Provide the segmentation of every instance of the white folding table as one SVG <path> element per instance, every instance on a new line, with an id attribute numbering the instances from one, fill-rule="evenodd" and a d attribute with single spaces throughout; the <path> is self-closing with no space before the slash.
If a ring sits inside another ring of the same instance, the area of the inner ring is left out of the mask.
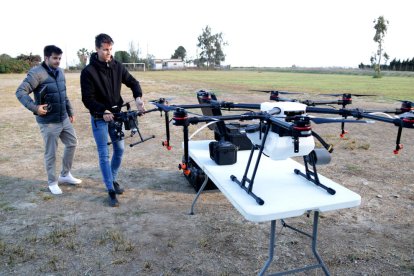
<path id="1" fill-rule="evenodd" d="M 275 240 L 275 232 L 276 220 L 280 219 L 283 225 L 309 237 L 312 239 L 312 251 L 318 263 L 304 267 L 278 273 L 274 275 L 282 275 L 321 267 L 327 276 L 329 272 L 316 250 L 319 212 L 323 212 L 359 206 L 362 198 L 354 192 L 319 174 L 320 183 L 333 189 L 337 192 L 332 195 L 305 178 L 294 173 L 294 169 L 305 170 L 303 165 L 291 159 L 281 160 L 276 161 L 262 155 L 253 186 L 253 192 L 264 200 L 264 204 L 260 205 L 256 203 L 255 199 L 251 196 L 229 177 L 233 175 L 241 179 L 245 171 L 250 151 L 238 151 L 236 164 L 230 165 L 218 165 L 210 158 L 209 149 L 209 140 L 189 141 L 189 157 L 203 170 L 206 175 L 205 181 L 195 197 L 191 207 L 192 215 L 196 201 L 206 185 L 209 178 L 243 216 L 248 220 L 254 222 L 271 221 L 269 252 L 269 257 L 259 274 L 263 276 L 273 259 Z M 314 211 L 313 234 L 308 234 L 286 224 L 283 219 L 299 216 L 310 211 Z M 257 150 L 253 159 L 257 159 Z"/>

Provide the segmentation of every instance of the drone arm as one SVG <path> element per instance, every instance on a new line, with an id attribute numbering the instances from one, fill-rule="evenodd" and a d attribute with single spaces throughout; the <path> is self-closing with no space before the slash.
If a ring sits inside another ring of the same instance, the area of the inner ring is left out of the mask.
<path id="1" fill-rule="evenodd" d="M 273 124 L 277 125 L 277 126 L 289 131 L 293 130 L 292 129 L 292 124 L 283 120 L 280 120 L 275 118 L 269 117 L 269 119 Z"/>
<path id="2" fill-rule="evenodd" d="M 305 111 L 310 113 L 333 114 L 337 114 L 342 116 L 345 117 L 351 116 L 358 119 L 366 118 L 378 121 L 395 124 L 393 125 L 398 126 L 404 125 L 403 126 L 403 127 L 410 128 L 414 128 L 413 124 L 410 125 L 410 123 L 404 123 L 407 121 L 402 120 L 399 118 L 391 118 L 380 116 L 365 112 L 364 110 L 358 109 L 345 109 L 345 108 L 337 110 L 335 109 L 327 108 L 311 107 L 307 107 Z"/>
<path id="3" fill-rule="evenodd" d="M 220 107 L 225 108 L 233 108 L 250 109 L 260 109 L 261 104 L 244 104 L 240 103 L 226 102 L 221 102 L 220 105 Z"/>
<path id="4" fill-rule="evenodd" d="M 385 117 L 363 112 L 359 111 L 354 111 L 353 113 L 352 111 L 352 116 L 359 118 L 366 118 L 375 120 L 388 123 L 392 123 L 397 126 L 400 126 L 401 124 L 400 122 L 401 120 L 397 118 L 398 119 L 393 118 Z"/>
<path id="5" fill-rule="evenodd" d="M 262 119 L 266 116 L 265 115 L 260 113 L 253 113 L 251 114 L 232 115 L 218 116 L 208 116 L 194 117 L 188 118 L 188 123 L 191 124 L 197 124 L 201 122 L 208 122 L 222 120 L 220 121 L 234 120 L 238 120 L 242 121 L 245 120 Z"/>
<path id="6" fill-rule="evenodd" d="M 307 106 L 306 108 L 306 112 L 309 113 L 313 113 L 330 114 L 340 114 L 340 110 L 329 108 L 324 108 L 311 106 Z"/>

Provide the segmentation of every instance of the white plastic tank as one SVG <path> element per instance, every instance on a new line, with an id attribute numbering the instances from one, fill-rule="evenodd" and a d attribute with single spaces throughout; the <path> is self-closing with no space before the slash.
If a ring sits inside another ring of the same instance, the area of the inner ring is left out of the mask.
<path id="1" fill-rule="evenodd" d="M 315 144 L 313 136 L 303 137 L 299 137 L 299 148 L 298 152 L 294 152 L 294 141 L 293 137 L 289 136 L 280 137 L 278 133 L 273 132 L 270 130 L 267 137 L 263 152 L 273 160 L 283 160 L 291 157 L 308 155 L 315 147 Z M 306 109 L 306 105 L 295 102 L 267 102 L 261 104 L 261 111 L 269 112 L 279 119 L 284 120 L 287 112 L 292 113 L 292 112 L 298 115 L 305 114 Z M 246 129 L 247 137 L 256 145 L 261 145 L 265 129 L 263 126 L 260 134 L 259 126 L 256 127 L 252 126 Z"/>

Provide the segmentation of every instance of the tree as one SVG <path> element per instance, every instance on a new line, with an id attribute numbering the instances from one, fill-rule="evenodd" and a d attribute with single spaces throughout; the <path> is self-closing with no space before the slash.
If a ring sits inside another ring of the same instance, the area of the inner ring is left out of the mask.
<path id="1" fill-rule="evenodd" d="M 116 51 L 114 57 L 116 60 L 122 63 L 130 63 L 131 61 L 131 57 L 129 53 L 125 51 Z"/>
<path id="2" fill-rule="evenodd" d="M 77 55 L 79 59 L 80 63 L 79 66 L 80 68 L 84 68 L 86 65 L 86 63 L 92 53 L 92 51 L 88 51 L 86 48 L 82 48 L 78 50 Z"/>
<path id="3" fill-rule="evenodd" d="M 136 49 L 132 40 L 129 45 L 129 49 L 130 61 L 128 62 L 135 63 L 139 62 L 139 56 L 140 52 L 139 48 L 139 44 L 137 44 L 137 48 Z"/>
<path id="4" fill-rule="evenodd" d="M 41 59 L 40 55 L 32 55 L 32 53 L 28 54 L 30 55 L 26 55 L 22 54 L 16 57 L 16 60 L 19 60 L 24 61 L 28 63 L 30 68 L 37 65 L 41 62 L 42 59 Z"/>
<path id="5" fill-rule="evenodd" d="M 15 58 L 13 58 L 10 56 L 6 54 L 1 54 L 0 57 L 0 73 L 21 73 L 27 71 L 32 67 L 37 64 L 40 63 L 41 59 L 39 55 L 26 55 L 22 54 Z"/>
<path id="6" fill-rule="evenodd" d="M 179 46 L 175 51 L 173 55 L 170 57 L 173 59 L 177 59 L 182 58 L 180 59 L 184 60 L 186 56 L 186 50 L 183 46 Z"/>
<path id="7" fill-rule="evenodd" d="M 381 60 L 382 56 L 387 61 L 389 58 L 388 54 L 384 51 L 383 46 L 385 34 L 386 34 L 389 21 L 384 18 L 383 16 L 379 16 L 378 19 L 377 19 L 373 21 L 376 32 L 373 39 L 377 44 L 378 42 L 378 48 L 376 52 L 371 58 L 371 64 L 372 64 L 376 74 L 373 76 L 378 78 L 381 77 Z"/>
<path id="8" fill-rule="evenodd" d="M 225 55 L 222 49 L 222 47 L 229 44 L 223 40 L 222 33 L 212 34 L 211 32 L 211 28 L 207 25 L 200 36 L 198 38 L 198 42 L 197 47 L 201 47 L 201 51 L 198 59 L 198 63 L 202 65 L 206 62 L 208 67 L 220 66 L 221 62 L 225 60 Z"/>

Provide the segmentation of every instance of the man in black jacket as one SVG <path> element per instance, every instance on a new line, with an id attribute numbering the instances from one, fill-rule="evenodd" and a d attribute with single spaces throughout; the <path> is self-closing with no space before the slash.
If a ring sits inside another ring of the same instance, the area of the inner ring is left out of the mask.
<path id="1" fill-rule="evenodd" d="M 124 141 L 117 138 L 114 122 L 114 113 L 119 112 L 124 102 L 121 96 L 121 86 L 124 84 L 131 89 L 139 112 L 144 112 L 145 108 L 142 99 L 142 91 L 139 83 L 128 71 L 122 64 L 114 59 L 112 55 L 112 46 L 114 42 L 110 36 L 106 34 L 100 34 L 95 37 L 95 41 L 96 53 L 91 54 L 90 63 L 81 71 L 81 86 L 82 100 L 86 108 L 90 111 L 92 130 L 95 140 L 99 157 L 99 163 L 104 183 L 109 195 L 109 204 L 113 207 L 120 206 L 115 194 L 122 194 L 124 191 L 116 180 L 123 156 L 124 150 Z M 112 142 L 113 148 L 113 153 L 111 161 L 109 158 L 109 150 L 107 145 L 108 139 L 108 133 Z"/>
<path id="2" fill-rule="evenodd" d="M 29 70 L 27 76 L 17 89 L 16 96 L 22 104 L 36 115 L 36 120 L 39 126 L 44 141 L 45 149 L 44 157 L 45 161 L 45 165 L 48 177 L 48 187 L 52 194 L 63 194 L 57 183 L 79 184 L 83 181 L 73 177 L 70 172 L 77 144 L 77 139 L 75 131 L 72 124 L 75 120 L 74 113 L 66 92 L 66 83 L 63 71 L 59 67 L 62 54 L 62 50 L 54 45 L 49 45 L 44 48 L 44 63 Z M 56 178 L 55 165 L 57 147 L 59 137 L 65 146 L 62 162 L 62 169 L 59 178 Z M 33 92 L 34 96 L 34 100 L 28 95 Z"/>

